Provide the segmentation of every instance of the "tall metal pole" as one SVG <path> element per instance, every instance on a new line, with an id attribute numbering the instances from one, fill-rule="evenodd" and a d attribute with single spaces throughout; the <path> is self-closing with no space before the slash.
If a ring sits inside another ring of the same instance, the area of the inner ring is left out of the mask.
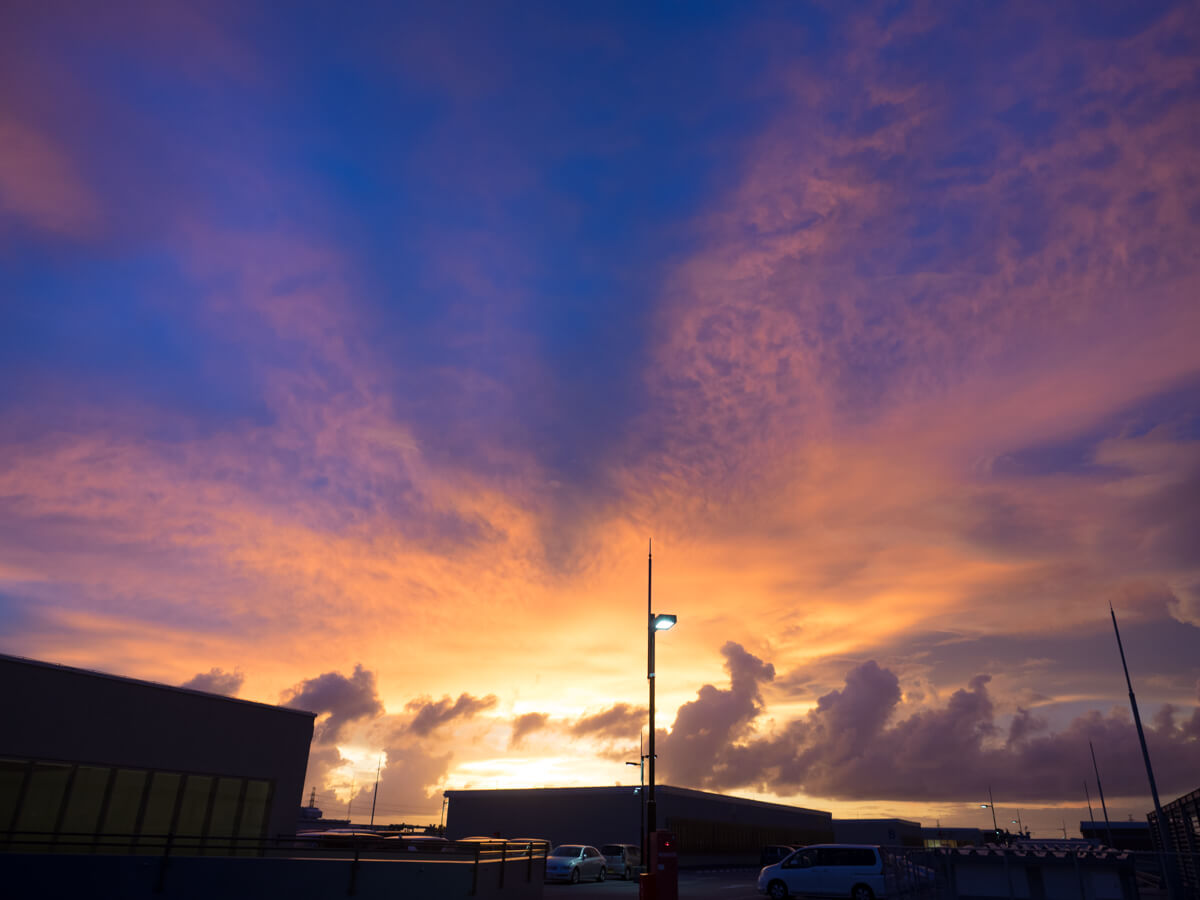
<path id="1" fill-rule="evenodd" d="M 994 802 L 990 785 L 988 787 L 989 803 L 989 807 L 991 811 L 993 820 L 994 834 L 998 841 L 999 835 L 999 831 L 996 818 Z"/>
<path id="2" fill-rule="evenodd" d="M 1128 689 L 1130 702 L 1142 752 L 1153 800 L 1157 824 L 1160 835 L 1168 894 L 1171 899 L 1178 895 L 1175 888 L 1174 867 L 1171 862 L 1171 849 L 1166 821 L 1161 806 L 1151 762 L 1137 705 L 1115 616 L 1115 611 L 1110 602 L 1110 611 Z"/>
<path id="3" fill-rule="evenodd" d="M 1090 800 L 1090 793 L 1085 779 L 1083 783 L 1085 790 L 1085 796 L 1089 812 L 1089 823 L 1094 826 L 1095 822 L 1094 817 L 1094 812 Z"/>
<path id="4" fill-rule="evenodd" d="M 1089 740 L 1089 748 L 1091 752 L 1094 770 L 1097 780 L 1098 790 L 1105 822 L 1108 846 L 1113 847 L 1113 839 L 1104 796 L 1093 745 L 1091 740 Z"/>
<path id="5" fill-rule="evenodd" d="M 646 794 L 645 777 L 646 759 L 643 736 L 639 730 L 639 775 L 640 831 L 640 841 L 641 867 L 646 866 L 646 819 L 645 815 L 646 805 Z"/>
<path id="6" fill-rule="evenodd" d="M 381 762 L 382 758 L 380 755 L 377 765 L 377 773 L 375 781 L 372 803 L 370 821 L 370 826 L 373 827 L 376 804 L 379 782 L 379 778 L 381 767 Z"/>
<path id="7" fill-rule="evenodd" d="M 654 618 L 652 610 L 652 539 L 648 545 L 648 575 L 647 598 L 648 658 L 649 722 L 648 754 L 649 758 L 649 780 L 646 801 L 646 825 L 647 839 L 651 840 L 656 827 L 655 772 L 655 639 Z"/>

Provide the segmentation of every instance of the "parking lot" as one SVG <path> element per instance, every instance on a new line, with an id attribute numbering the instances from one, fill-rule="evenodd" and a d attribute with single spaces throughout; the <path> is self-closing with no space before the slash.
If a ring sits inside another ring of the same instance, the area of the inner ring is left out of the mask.
<path id="1" fill-rule="evenodd" d="M 762 900 L 754 887 L 758 868 L 742 868 L 715 870 L 687 870 L 679 873 L 679 900 Z M 600 883 L 586 882 L 577 885 L 558 883 L 547 883 L 544 888 L 544 896 L 556 900 L 588 900 L 592 898 L 623 897 L 627 900 L 638 897 L 638 885 L 636 881 L 625 882 L 617 880 Z"/>

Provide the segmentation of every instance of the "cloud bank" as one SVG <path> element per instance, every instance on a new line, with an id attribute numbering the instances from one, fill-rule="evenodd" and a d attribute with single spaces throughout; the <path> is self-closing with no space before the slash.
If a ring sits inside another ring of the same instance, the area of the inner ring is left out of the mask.
<path id="1" fill-rule="evenodd" d="M 1090 710 L 1053 734 L 1032 710 L 1018 708 L 1004 729 L 988 688 L 991 677 L 981 673 L 940 704 L 903 703 L 899 677 L 871 659 L 846 673 L 843 686 L 819 697 L 815 707 L 801 718 L 769 724 L 758 721 L 763 711 L 760 686 L 774 679 L 774 669 L 732 642 L 723 648 L 731 685 L 728 691 L 704 684 L 695 700 L 681 707 L 672 729 L 659 733 L 660 767 L 665 782 L 715 790 L 753 789 L 783 795 L 798 793 L 847 800 L 905 800 L 956 801 L 982 795 L 989 785 L 1014 802 L 1068 802 L 1074 799 L 1090 765 L 1088 740 L 1095 744 L 1109 795 L 1139 797 L 1148 791 L 1132 717 L 1120 707 L 1106 713 Z M 1200 706 L 1184 711 L 1168 706 L 1158 713 L 1146 732 L 1161 791 L 1169 794 L 1186 789 L 1200 751 Z"/>

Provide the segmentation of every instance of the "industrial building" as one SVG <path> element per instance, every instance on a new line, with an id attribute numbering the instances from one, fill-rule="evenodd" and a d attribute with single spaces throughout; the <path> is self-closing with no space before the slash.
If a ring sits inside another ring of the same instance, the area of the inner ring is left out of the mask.
<path id="1" fill-rule="evenodd" d="M 931 849 L 942 848 L 953 848 L 975 846 L 982 846 L 991 838 L 992 832 L 977 828 L 963 827 L 945 827 L 939 825 L 932 827 L 926 826 L 921 829 L 924 846 Z"/>
<path id="2" fill-rule="evenodd" d="M 920 848 L 926 846 L 922 827 L 919 822 L 894 818 L 886 819 L 833 819 L 834 841 L 838 843 L 867 844 L 874 844 L 887 847 L 903 847 Z"/>
<path id="3" fill-rule="evenodd" d="M 41 838 L 60 845 L 79 841 L 81 835 L 93 835 L 92 848 L 124 852 L 151 835 L 189 835 L 200 843 L 294 834 L 315 716 L 311 713 L 0 654 L 0 790 L 0 844 L 13 853 Z"/>
<path id="4" fill-rule="evenodd" d="M 477 836 L 540 838 L 555 843 L 640 843 L 644 799 L 640 789 L 625 786 L 595 787 L 476 790 L 451 790 L 444 793 L 448 800 L 446 832 L 450 839 Z M 807 844 L 834 840 L 832 813 L 669 786 L 655 787 L 658 827 L 675 833 L 681 866 L 701 861 L 757 862 L 762 847 L 769 844 Z"/>

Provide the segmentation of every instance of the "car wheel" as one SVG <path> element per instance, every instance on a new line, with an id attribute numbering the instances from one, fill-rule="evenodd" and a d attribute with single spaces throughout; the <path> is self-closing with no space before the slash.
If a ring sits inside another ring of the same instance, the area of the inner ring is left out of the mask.
<path id="1" fill-rule="evenodd" d="M 788 892 L 785 882 L 778 880 L 773 880 L 768 884 L 767 893 L 771 900 L 787 900 L 788 896 Z"/>
<path id="2" fill-rule="evenodd" d="M 599 882 L 605 881 L 606 877 L 606 867 L 600 867 L 596 880 Z"/>
<path id="3" fill-rule="evenodd" d="M 864 884 L 858 884 L 853 887 L 850 894 L 851 900 L 873 900 L 874 896 L 873 892 L 870 887 Z"/>
<path id="4" fill-rule="evenodd" d="M 572 884 L 578 884 L 580 881 L 580 873 L 577 867 L 571 871 L 570 882 Z"/>

